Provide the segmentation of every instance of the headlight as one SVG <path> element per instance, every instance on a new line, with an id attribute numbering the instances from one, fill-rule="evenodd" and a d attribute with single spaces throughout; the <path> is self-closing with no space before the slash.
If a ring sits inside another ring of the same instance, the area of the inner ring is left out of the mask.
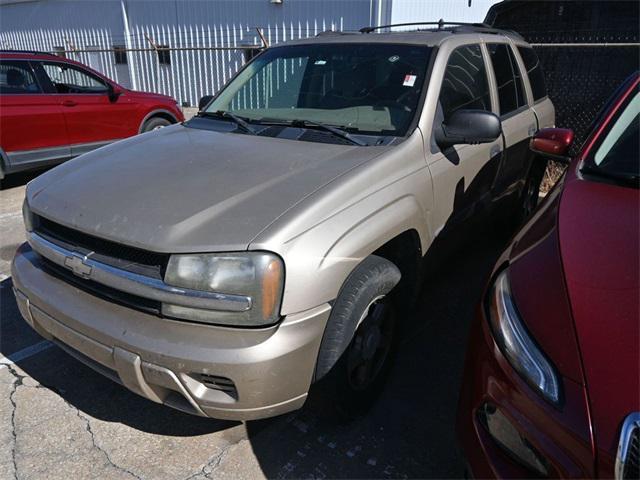
<path id="1" fill-rule="evenodd" d="M 507 270 L 498 275 L 492 289 L 489 299 L 489 320 L 494 337 L 502 352 L 516 371 L 535 389 L 541 393 L 547 399 L 555 403 L 559 402 L 560 390 L 558 378 L 552 366 L 530 336 L 520 318 L 511 293 Z"/>
<path id="2" fill-rule="evenodd" d="M 33 230 L 33 215 L 25 197 L 24 203 L 23 201 L 22 211 L 23 219 L 26 231 L 28 232 L 32 232 Z"/>
<path id="3" fill-rule="evenodd" d="M 248 296 L 251 300 L 251 308 L 243 312 L 233 312 L 217 310 L 208 310 L 168 304 L 163 304 L 162 309 L 164 315 L 171 317 L 191 320 L 208 323 L 241 326 L 262 326 L 272 324 L 278 321 L 284 281 L 284 267 L 280 258 L 273 254 L 261 252 L 249 252 L 233 254 L 209 254 L 173 255 L 168 263 L 164 279 L 166 284 L 179 287 L 222 294 Z"/>

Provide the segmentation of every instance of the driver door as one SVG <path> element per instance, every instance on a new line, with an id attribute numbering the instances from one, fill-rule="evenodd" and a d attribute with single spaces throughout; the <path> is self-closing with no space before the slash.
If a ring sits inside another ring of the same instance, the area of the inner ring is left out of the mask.
<path id="1" fill-rule="evenodd" d="M 109 97 L 110 85 L 103 79 L 91 72 L 69 63 L 52 61 L 47 61 L 39 63 L 45 78 L 49 80 L 62 108 L 71 146 L 71 153 L 75 156 L 116 140 L 136 134 L 139 126 L 134 124 L 137 118 L 135 110 L 136 105 L 131 103 L 126 98 L 119 98 L 112 102 Z"/>
<path id="2" fill-rule="evenodd" d="M 478 213 L 485 211 L 490 200 L 491 186 L 496 175 L 502 153 L 502 141 L 501 137 L 490 143 L 474 145 L 462 144 L 442 149 L 436 144 L 432 134 L 430 149 L 432 154 L 429 166 L 433 179 L 436 208 L 434 212 L 435 230 L 450 232 L 467 223 Z M 457 47 L 451 52 L 442 80 L 437 108 L 434 120 L 434 130 L 458 110 L 466 109 L 492 112 L 492 105 L 489 80 L 484 57 L 479 43 Z"/>

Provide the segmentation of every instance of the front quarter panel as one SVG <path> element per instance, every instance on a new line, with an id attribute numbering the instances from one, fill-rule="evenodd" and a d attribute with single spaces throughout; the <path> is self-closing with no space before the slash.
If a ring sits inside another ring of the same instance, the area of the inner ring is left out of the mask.
<path id="1" fill-rule="evenodd" d="M 256 237 L 250 246 L 250 250 L 269 250 L 277 253 L 285 260 L 286 278 L 282 309 L 283 315 L 299 312 L 335 299 L 342 285 L 350 273 L 363 259 L 385 243 L 405 231 L 414 230 L 419 234 L 423 253 L 427 249 L 432 237 L 428 224 L 430 206 L 432 202 L 432 189 L 431 178 L 425 161 L 421 132 L 417 130 L 406 141 L 354 170 L 314 193 L 292 208 Z"/>

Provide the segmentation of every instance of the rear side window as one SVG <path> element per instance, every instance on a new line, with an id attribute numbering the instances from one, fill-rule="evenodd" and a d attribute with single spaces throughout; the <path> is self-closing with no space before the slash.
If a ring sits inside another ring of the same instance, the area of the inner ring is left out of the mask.
<path id="1" fill-rule="evenodd" d="M 544 71 L 537 55 L 532 48 L 522 47 L 518 47 L 518 50 L 523 60 L 527 72 L 531 87 L 534 100 L 538 100 L 545 97 L 547 94 L 544 77 Z"/>
<path id="2" fill-rule="evenodd" d="M 503 116 L 518 109 L 526 104 L 522 79 L 515 57 L 509 45 L 505 44 L 487 44 L 497 83 L 500 115 Z"/>
<path id="3" fill-rule="evenodd" d="M 489 89 L 486 70 L 481 50 L 479 45 L 467 45 L 455 49 L 449 58 L 445 72 L 439 100 L 442 108 L 445 122 L 457 109 L 471 109 L 491 111 L 491 106 Z"/>
<path id="4" fill-rule="evenodd" d="M 26 94 L 41 93 L 41 90 L 28 63 L 19 61 L 0 61 L 0 93 L 5 94 Z"/>

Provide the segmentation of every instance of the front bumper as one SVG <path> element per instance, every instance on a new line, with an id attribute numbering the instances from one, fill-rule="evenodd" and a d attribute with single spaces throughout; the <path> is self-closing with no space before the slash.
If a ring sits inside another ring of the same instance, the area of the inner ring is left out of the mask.
<path id="1" fill-rule="evenodd" d="M 26 321 L 44 337 L 57 343 L 68 352 L 91 367 L 143 397 L 193 414 L 231 420 L 249 420 L 274 416 L 300 408 L 304 404 L 312 379 L 321 340 L 331 307 L 326 304 L 298 314 L 288 316 L 275 326 L 258 329 L 245 329 L 222 327 L 171 320 L 135 310 L 103 299 L 75 287 L 44 270 L 37 254 L 27 247 L 18 250 L 12 265 L 13 283 L 19 308 Z"/>
<path id="2" fill-rule="evenodd" d="M 586 390 L 581 385 L 563 376 L 564 397 L 560 407 L 553 406 L 545 401 L 522 380 L 501 353 L 490 332 L 483 308 L 478 306 L 476 317 L 471 328 L 459 401 L 456 427 L 458 442 L 466 461 L 470 476 L 477 478 L 530 478 L 543 476 L 521 462 L 522 457 L 532 463 L 541 462 L 549 478 L 593 478 L 595 471 L 587 411 Z"/>

